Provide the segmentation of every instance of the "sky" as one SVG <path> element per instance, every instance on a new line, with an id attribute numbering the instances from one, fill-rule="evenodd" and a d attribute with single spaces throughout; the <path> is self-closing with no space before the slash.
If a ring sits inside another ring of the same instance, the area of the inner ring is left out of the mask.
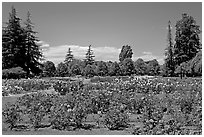
<path id="1" fill-rule="evenodd" d="M 55 66 L 64 60 L 69 47 L 73 52 L 74 57 L 80 59 L 84 59 L 89 45 L 91 45 L 95 56 L 95 60 L 112 61 L 119 61 L 119 54 L 123 45 L 128 45 L 132 47 L 133 53 L 133 62 L 139 58 L 146 60 L 157 59 L 160 64 L 163 64 L 164 60 L 164 51 L 167 46 L 167 29 L 168 21 L 171 20 L 173 40 L 175 35 L 175 28 L 176 22 L 182 18 L 182 13 L 186 13 L 194 18 L 202 31 L 202 2 L 197 2 L 193 3 L 189 2 L 182 3 L 174 2 L 135 2 L 123 3 L 125 2 L 109 3 L 101 2 L 93 3 L 88 2 L 84 3 L 80 2 L 76 3 L 66 2 L 20 2 L 16 3 L 12 2 L 2 2 L 2 23 L 7 22 L 12 5 L 14 6 L 17 12 L 17 16 L 21 18 L 22 25 L 26 19 L 26 15 L 28 11 L 31 13 L 31 20 L 34 24 L 34 30 L 39 33 L 35 35 L 41 40 L 38 43 L 41 47 L 45 60 L 49 60 L 55 63 Z"/>

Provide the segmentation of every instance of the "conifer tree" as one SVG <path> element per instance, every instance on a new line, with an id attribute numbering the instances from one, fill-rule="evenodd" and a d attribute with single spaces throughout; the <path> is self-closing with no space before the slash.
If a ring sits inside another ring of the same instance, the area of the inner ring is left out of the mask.
<path id="1" fill-rule="evenodd" d="M 32 22 L 31 21 L 30 16 L 30 12 L 28 12 L 27 15 L 27 19 L 25 23 L 25 29 L 24 27 L 26 37 L 25 41 L 26 49 L 25 47 L 26 53 L 25 65 L 25 69 L 27 72 L 27 77 L 30 73 L 31 72 L 35 74 L 38 74 L 41 70 L 40 71 L 40 66 L 42 66 L 42 63 L 41 65 L 40 60 L 42 60 L 42 52 L 40 50 L 39 45 L 38 45 L 35 43 L 39 41 L 38 38 L 34 35 L 38 32 L 33 31 L 34 26 Z"/>
<path id="2" fill-rule="evenodd" d="M 85 60 L 84 61 L 86 65 L 90 64 L 88 65 L 93 65 L 94 63 L 94 59 L 92 59 L 96 56 L 93 55 L 93 50 L 91 49 L 91 45 L 89 45 L 88 51 L 87 51 Z"/>
<path id="3" fill-rule="evenodd" d="M 24 31 L 20 24 L 20 21 L 21 19 L 17 17 L 16 9 L 12 6 L 11 13 L 9 13 L 9 19 L 7 23 L 6 21 L 6 27 L 3 27 L 2 36 L 2 65 L 3 69 L 6 69 L 19 66 L 23 68 L 26 66 L 24 66 L 25 60 L 24 62 L 25 56 L 24 57 L 25 53 L 25 36 L 23 32 Z"/>
<path id="4" fill-rule="evenodd" d="M 66 64 L 72 61 L 73 61 L 73 55 L 71 49 L 72 48 L 69 48 L 67 54 L 65 58 L 65 61 L 64 61 Z"/>
<path id="5" fill-rule="evenodd" d="M 165 51 L 165 57 L 166 55 L 164 66 L 164 75 L 169 76 L 173 77 L 171 76 L 173 76 L 175 65 L 174 67 L 173 52 L 173 44 L 171 30 L 171 23 L 169 20 L 168 24 L 168 28 L 167 43 L 168 43 L 167 47 Z"/>

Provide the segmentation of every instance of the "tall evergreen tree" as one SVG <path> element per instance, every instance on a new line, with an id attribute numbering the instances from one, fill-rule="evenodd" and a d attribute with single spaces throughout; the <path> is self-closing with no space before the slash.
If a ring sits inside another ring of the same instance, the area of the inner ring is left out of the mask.
<path id="1" fill-rule="evenodd" d="M 65 61 L 63 62 L 68 63 L 72 61 L 73 61 L 73 55 L 71 49 L 72 48 L 69 48 L 67 54 L 65 58 Z"/>
<path id="2" fill-rule="evenodd" d="M 164 74 L 167 76 L 173 76 L 175 65 L 174 66 L 173 53 L 173 44 L 171 30 L 171 23 L 169 20 L 168 24 L 168 28 L 167 43 L 168 43 L 167 47 L 165 51 L 165 57 L 166 55 L 164 66 L 164 72 L 165 70 Z"/>
<path id="3" fill-rule="evenodd" d="M 88 51 L 87 51 L 85 60 L 84 61 L 87 66 L 89 64 L 90 65 L 94 64 L 94 58 L 95 56 L 93 54 L 93 50 L 91 49 L 91 45 L 89 45 Z"/>
<path id="4" fill-rule="evenodd" d="M 127 46 L 123 46 L 119 55 L 119 60 L 121 63 L 124 59 L 128 58 L 132 58 L 133 53 L 131 47 L 132 46 L 125 45 Z"/>
<path id="5" fill-rule="evenodd" d="M 176 22 L 176 33 L 174 49 L 174 57 L 176 65 L 180 65 L 182 62 L 186 62 L 190 60 L 194 57 L 196 56 L 196 54 L 200 51 L 201 47 L 200 38 L 199 40 L 200 29 L 198 25 L 196 25 L 196 22 L 193 17 L 188 15 L 186 13 L 182 14 L 182 19 Z"/>
<path id="6" fill-rule="evenodd" d="M 24 42 L 25 36 L 23 32 L 23 28 L 21 27 L 20 22 L 21 19 L 17 17 L 16 9 L 12 6 L 11 13 L 9 13 L 9 20 L 6 24 L 6 27 L 3 27 L 2 36 L 2 61 L 3 69 L 5 69 L 19 66 L 23 68 L 26 66 L 24 66 L 25 60 L 24 62 L 25 56 L 25 44 Z"/>
<path id="7" fill-rule="evenodd" d="M 40 62 L 41 59 L 42 61 L 42 51 L 41 53 L 39 45 L 36 44 L 37 41 L 39 41 L 35 35 L 38 32 L 33 31 L 33 27 L 34 28 L 32 21 L 31 23 L 30 14 L 28 11 L 27 15 L 27 19 L 25 23 L 25 33 L 26 37 L 25 42 L 26 47 L 25 49 L 26 51 L 25 56 L 26 54 L 25 65 L 25 69 L 27 72 L 27 77 L 30 73 L 31 72 L 35 74 L 38 74 L 41 70 L 40 71 L 40 67 L 42 64 Z"/>

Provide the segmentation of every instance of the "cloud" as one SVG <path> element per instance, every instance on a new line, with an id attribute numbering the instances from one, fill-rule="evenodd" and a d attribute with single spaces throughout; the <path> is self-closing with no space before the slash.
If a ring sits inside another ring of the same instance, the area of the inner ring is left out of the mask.
<path id="1" fill-rule="evenodd" d="M 70 45 L 61 45 L 59 46 L 51 47 L 51 46 L 46 50 L 43 51 L 43 55 L 44 55 L 46 60 L 48 60 L 52 61 L 56 64 L 60 64 L 59 63 L 64 61 L 66 54 L 68 50 L 68 48 L 71 48 L 73 54 L 75 58 L 80 59 L 84 59 L 85 57 L 85 55 L 88 49 L 88 46 Z M 112 61 L 118 61 L 118 57 L 121 50 L 122 49 L 120 49 L 113 47 L 108 47 L 104 46 L 106 47 L 92 47 L 93 53 L 94 51 L 95 60 L 100 60 L 107 61 L 111 60 Z"/>
<path id="2" fill-rule="evenodd" d="M 35 43 L 41 47 L 39 48 L 43 50 L 41 51 L 45 51 L 49 49 L 50 45 L 44 41 L 38 41 Z"/>
<path id="3" fill-rule="evenodd" d="M 153 53 L 144 51 L 143 54 L 150 55 Z"/>

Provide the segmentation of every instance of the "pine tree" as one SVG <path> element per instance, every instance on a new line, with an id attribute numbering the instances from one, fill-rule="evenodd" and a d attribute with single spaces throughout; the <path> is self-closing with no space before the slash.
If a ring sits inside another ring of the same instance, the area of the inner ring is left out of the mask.
<path id="1" fill-rule="evenodd" d="M 176 22 L 176 33 L 174 49 L 174 57 L 176 65 L 180 65 L 182 62 L 186 62 L 190 60 L 194 57 L 195 57 L 198 52 L 200 51 L 201 47 L 201 45 L 199 37 L 200 32 L 201 32 L 198 25 L 196 25 L 196 22 L 193 17 L 188 15 L 186 13 L 182 14 L 182 19 Z"/>
<path id="2" fill-rule="evenodd" d="M 171 23 L 169 20 L 168 25 L 168 30 L 167 41 L 168 45 L 165 51 L 165 56 L 166 56 L 165 60 L 164 69 L 165 72 L 163 73 L 167 76 L 171 76 L 171 77 L 173 76 L 175 65 L 174 67 L 173 52 L 173 44 L 171 30 Z"/>
<path id="3" fill-rule="evenodd" d="M 68 63 L 72 61 L 73 61 L 73 55 L 71 49 L 72 48 L 69 48 L 67 54 L 65 58 L 65 61 L 63 62 Z"/>
<path id="4" fill-rule="evenodd" d="M 96 56 L 93 55 L 93 52 L 91 48 L 91 45 L 89 45 L 88 51 L 87 51 L 85 60 L 84 61 L 87 66 L 89 64 L 90 65 L 94 64 L 94 59 L 92 59 Z"/>
<path id="5" fill-rule="evenodd" d="M 26 51 L 25 56 L 26 54 L 25 65 L 25 69 L 27 72 L 27 77 L 30 73 L 31 72 L 35 74 L 39 74 L 37 73 L 41 72 L 40 67 L 41 66 L 43 65 L 40 63 L 40 59 L 41 61 L 43 56 L 41 51 L 40 50 L 39 44 L 38 46 L 36 43 L 38 41 L 39 41 L 35 35 L 38 32 L 33 31 L 33 27 L 34 28 L 32 21 L 31 23 L 30 14 L 28 11 L 27 15 L 27 19 L 25 23 L 25 33 L 26 37 L 25 42 L 26 47 L 25 49 Z"/>
<path id="6" fill-rule="evenodd" d="M 10 12 L 9 15 L 9 21 L 5 24 L 8 26 L 4 27 L 3 26 L 2 37 L 2 59 L 3 69 L 7 69 L 9 68 L 16 67 L 20 66 L 20 67 L 24 68 L 25 60 L 24 62 L 25 56 L 25 44 L 24 42 L 25 36 L 23 32 L 23 28 L 21 27 L 20 22 L 21 19 L 17 17 L 16 9 L 12 6 L 11 14 Z"/>

